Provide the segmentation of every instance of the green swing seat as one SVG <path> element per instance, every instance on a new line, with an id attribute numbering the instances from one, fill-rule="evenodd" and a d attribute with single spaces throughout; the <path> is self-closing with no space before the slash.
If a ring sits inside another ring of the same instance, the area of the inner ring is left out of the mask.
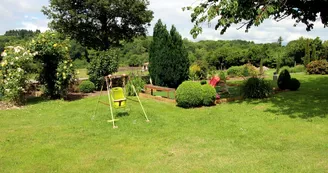
<path id="1" fill-rule="evenodd" d="M 112 92 L 113 103 L 114 108 L 122 108 L 126 106 L 126 99 L 124 93 L 123 88 L 119 87 L 116 87 L 111 90 Z"/>

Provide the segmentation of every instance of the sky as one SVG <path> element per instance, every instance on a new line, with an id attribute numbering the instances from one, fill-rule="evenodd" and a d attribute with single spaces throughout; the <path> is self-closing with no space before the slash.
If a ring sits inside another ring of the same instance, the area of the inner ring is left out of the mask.
<path id="1" fill-rule="evenodd" d="M 320 21 L 316 22 L 313 31 L 308 32 L 304 29 L 306 28 L 304 24 L 298 24 L 295 28 L 293 25 L 295 20 L 288 19 L 278 22 L 271 20 L 267 20 L 258 27 L 252 27 L 247 34 L 244 28 L 237 30 L 238 25 L 230 27 L 224 35 L 220 35 L 219 30 L 217 31 L 212 27 L 204 25 L 202 34 L 195 40 L 192 37 L 189 32 L 193 25 L 190 20 L 190 12 L 182 12 L 182 7 L 189 6 L 198 1 L 196 0 L 149 0 L 150 4 L 149 8 L 154 12 L 154 18 L 151 27 L 148 28 L 148 35 L 152 35 L 154 26 L 158 19 L 161 19 L 168 26 L 168 30 L 173 24 L 183 37 L 193 41 L 205 40 L 233 40 L 238 39 L 252 41 L 256 43 L 265 43 L 276 42 L 281 35 L 285 43 L 297 39 L 302 36 L 304 37 L 311 38 L 319 37 L 323 40 L 328 40 L 328 34 L 325 34 L 328 30 L 324 28 Z M 42 6 L 46 6 L 49 4 L 49 0 L 0 0 L 0 19 L 1 23 L 0 28 L 0 35 L 4 34 L 6 30 L 15 29 L 23 29 L 34 30 L 38 29 L 44 31 L 48 29 L 48 24 L 49 20 L 43 14 L 41 11 Z"/>

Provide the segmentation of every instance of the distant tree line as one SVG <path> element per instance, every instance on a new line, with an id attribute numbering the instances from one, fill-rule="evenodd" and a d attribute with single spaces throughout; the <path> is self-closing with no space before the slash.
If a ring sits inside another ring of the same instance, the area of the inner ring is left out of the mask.
<path id="1" fill-rule="evenodd" d="M 219 41 L 208 40 L 196 42 L 193 42 L 187 39 L 182 40 L 188 52 L 188 57 L 190 64 L 196 63 L 205 65 L 212 69 L 226 69 L 232 66 L 237 66 L 245 64 L 249 62 L 256 66 L 260 66 L 260 62 L 262 61 L 264 66 L 275 68 L 279 62 L 281 66 L 293 66 L 296 64 L 306 64 L 311 61 L 319 59 L 328 59 L 328 41 L 322 41 L 319 37 L 312 39 L 301 37 L 299 39 L 291 41 L 285 46 L 282 45 L 283 38 L 277 38 L 277 41 L 272 43 L 258 44 L 251 41 L 237 40 L 217 40 Z M 154 38 L 150 36 L 146 37 L 137 37 L 131 42 L 122 41 L 119 62 L 120 66 L 140 66 L 149 61 L 150 44 Z M 11 30 L 0 36 L 0 51 L 1 53 L 6 45 L 21 44 L 25 44 L 27 40 L 31 39 L 40 33 L 40 31 L 18 30 Z M 70 56 L 75 61 L 78 68 L 84 68 L 90 63 L 90 59 L 88 55 L 89 49 L 83 46 L 75 40 L 71 40 L 70 45 Z"/>

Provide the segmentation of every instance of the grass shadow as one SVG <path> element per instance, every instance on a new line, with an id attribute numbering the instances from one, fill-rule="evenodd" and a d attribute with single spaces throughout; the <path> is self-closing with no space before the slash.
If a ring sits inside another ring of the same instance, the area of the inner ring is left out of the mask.
<path id="1" fill-rule="evenodd" d="M 246 102 L 247 104 L 254 105 L 265 103 L 273 105 L 263 111 L 273 113 L 279 115 L 287 115 L 292 118 L 298 118 L 307 119 L 315 117 L 326 118 L 328 113 L 328 107 L 327 109 L 328 99 L 328 76 L 319 76 L 315 75 L 313 76 L 308 76 L 300 77 L 301 87 L 298 91 L 291 91 L 278 93 L 271 97 L 267 99 L 255 100 L 249 99 L 237 101 L 229 103 L 230 104 L 242 103 Z"/>

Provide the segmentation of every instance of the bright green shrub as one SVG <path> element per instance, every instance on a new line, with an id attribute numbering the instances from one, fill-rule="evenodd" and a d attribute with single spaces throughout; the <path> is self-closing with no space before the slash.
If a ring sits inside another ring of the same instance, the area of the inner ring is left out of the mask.
<path id="1" fill-rule="evenodd" d="M 289 80 L 290 82 L 291 77 L 288 71 L 289 70 L 284 69 L 286 70 L 283 70 L 280 74 L 278 78 L 278 83 L 277 83 L 279 88 L 283 90 L 286 89 L 288 89 L 289 85 Z"/>
<path id="2" fill-rule="evenodd" d="M 227 71 L 227 74 L 231 77 L 244 77 L 253 76 L 257 76 L 259 73 L 255 66 L 254 66 L 250 64 L 246 64 L 242 66 L 234 66 L 230 67 Z"/>
<path id="3" fill-rule="evenodd" d="M 144 80 L 139 76 L 133 76 L 133 78 L 132 76 L 128 82 L 127 81 L 126 88 L 126 94 L 129 96 L 134 96 L 136 95 L 133 89 L 132 84 L 134 85 L 137 92 L 138 93 L 140 93 L 144 87 L 145 83 L 146 84 Z"/>
<path id="4" fill-rule="evenodd" d="M 244 65 L 243 66 L 243 71 L 242 75 L 245 77 L 246 77 L 253 76 L 251 77 L 259 75 L 259 72 L 256 67 L 249 63 Z"/>
<path id="5" fill-rule="evenodd" d="M 303 66 L 305 65 L 298 65 L 290 69 L 290 71 L 291 73 L 295 73 L 306 72 L 306 67 Z"/>
<path id="6" fill-rule="evenodd" d="M 206 106 L 211 106 L 215 104 L 216 96 L 216 92 L 215 87 L 214 89 L 211 85 L 205 84 L 207 85 L 202 85 L 203 102 L 203 105 Z"/>
<path id="7" fill-rule="evenodd" d="M 285 66 L 281 68 L 281 71 L 287 70 L 291 73 L 295 73 L 304 72 L 306 71 L 306 67 L 305 69 L 304 65 L 298 65 L 294 67 Z"/>
<path id="8" fill-rule="evenodd" d="M 184 82 L 177 88 L 176 93 L 176 98 L 177 106 L 185 108 L 197 107 L 202 105 L 203 101 L 202 87 L 200 83 L 198 82 L 187 81 L 185 82 Z"/>
<path id="9" fill-rule="evenodd" d="M 89 64 L 86 59 L 75 59 L 73 62 L 73 64 L 76 69 L 80 69 L 87 68 Z"/>
<path id="10" fill-rule="evenodd" d="M 241 86 L 241 93 L 244 98 L 266 98 L 271 96 L 273 92 L 273 89 L 271 83 L 268 81 L 263 80 L 265 79 L 255 78 L 257 77 L 252 77 L 245 81 Z"/>
<path id="11" fill-rule="evenodd" d="M 79 86 L 79 91 L 83 93 L 90 93 L 94 91 L 95 90 L 95 86 L 94 83 L 93 83 L 90 81 L 84 81 L 80 83 Z"/>
<path id="12" fill-rule="evenodd" d="M 297 79 L 293 78 L 291 78 L 289 82 L 288 90 L 289 89 L 293 91 L 295 91 L 299 89 L 301 84 L 300 83 Z"/>
<path id="13" fill-rule="evenodd" d="M 91 59 L 90 65 L 88 68 L 88 73 L 90 81 L 94 83 L 96 87 L 97 90 L 99 90 L 104 81 L 104 77 L 117 71 L 118 67 L 118 63 L 119 51 L 118 49 L 110 49 L 112 50 L 104 51 L 91 51 L 89 56 Z"/>
<path id="14" fill-rule="evenodd" d="M 308 64 L 306 68 L 308 73 L 311 74 L 321 74 L 323 75 L 328 74 L 328 62 L 325 60 L 316 60 L 318 61 L 313 61 Z"/>
<path id="15" fill-rule="evenodd" d="M 230 67 L 227 71 L 227 75 L 229 75 L 231 77 L 236 77 L 243 76 L 243 66 L 234 66 Z"/>

